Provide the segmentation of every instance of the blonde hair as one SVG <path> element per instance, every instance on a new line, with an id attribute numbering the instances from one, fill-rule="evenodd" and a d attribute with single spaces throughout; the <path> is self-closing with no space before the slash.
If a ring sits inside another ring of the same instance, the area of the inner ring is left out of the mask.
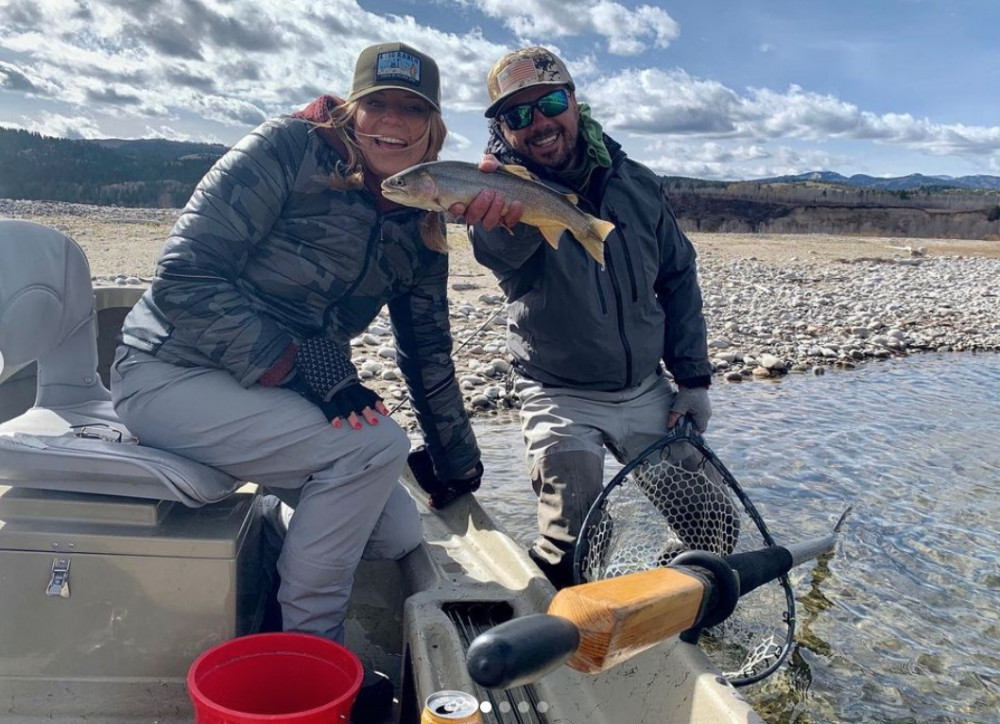
<path id="1" fill-rule="evenodd" d="M 328 121 L 314 124 L 320 127 L 332 128 L 337 131 L 347 150 L 347 159 L 338 162 L 329 179 L 330 186 L 337 190 L 353 190 L 363 187 L 365 170 L 363 155 L 354 135 L 354 123 L 360 104 L 359 100 L 344 103 L 332 110 Z M 427 248 L 440 253 L 447 253 L 448 249 L 443 217 L 440 212 L 428 211 L 420 225 L 421 239 Z M 428 120 L 428 125 L 425 134 L 428 140 L 427 150 L 420 162 L 436 161 L 447 136 L 447 130 L 440 112 L 432 108 Z"/>

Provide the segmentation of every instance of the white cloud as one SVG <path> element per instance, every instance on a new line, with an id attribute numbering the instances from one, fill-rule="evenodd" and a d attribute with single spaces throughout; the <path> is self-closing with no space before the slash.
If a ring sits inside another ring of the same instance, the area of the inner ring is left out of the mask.
<path id="1" fill-rule="evenodd" d="M 847 144 L 853 143 L 855 168 L 883 152 L 886 159 L 918 154 L 941 169 L 957 164 L 992 173 L 1000 166 L 1000 125 L 935 122 L 905 105 L 875 112 L 852 101 L 850 76 L 830 69 L 843 96 L 813 92 L 787 81 L 809 76 L 792 72 L 783 74 L 780 87 L 738 87 L 667 65 L 682 61 L 691 46 L 676 44 L 681 28 L 661 3 L 605 0 L 446 0 L 398 2 L 394 14 L 366 10 L 367 0 L 329 0 L 308 5 L 271 0 L 0 0 L 0 122 L 76 137 L 160 135 L 167 138 L 221 136 L 230 143 L 265 118 L 302 107 L 319 92 L 347 93 L 357 55 L 368 44 L 396 38 L 432 54 L 441 67 L 443 102 L 451 133 L 446 153 L 470 158 L 481 144 L 486 72 L 501 55 L 515 47 L 542 42 L 566 60 L 578 84 L 578 95 L 593 106 L 595 117 L 630 149 L 630 154 L 665 170 L 674 162 L 718 176 L 768 167 L 774 172 L 800 162 L 809 171 L 838 161 Z M 760 33 L 746 27 L 745 48 L 717 46 L 722 69 L 736 57 L 762 65 L 751 77 L 766 78 L 768 60 L 778 48 L 786 55 L 805 44 L 814 56 L 822 33 L 793 36 L 772 24 Z M 696 44 L 719 42 L 699 28 Z"/>
<path id="2" fill-rule="evenodd" d="M 645 69 L 641 70 L 629 70 L 591 83 L 582 90 L 595 107 L 595 117 L 609 128 L 619 128 L 638 133 L 667 134 L 697 133 L 722 135 L 735 134 L 742 101 L 738 95 L 718 82 L 699 80 L 680 70 Z"/>
<path id="3" fill-rule="evenodd" d="M 148 139 L 160 138 L 175 141 L 185 141 L 201 143 L 223 143 L 220 139 L 200 133 L 196 136 L 189 133 L 185 133 L 167 125 L 161 125 L 156 127 L 150 126 L 146 126 L 145 130 L 141 137 Z"/>
<path id="4" fill-rule="evenodd" d="M 31 119 L 25 118 L 21 128 L 46 136 L 80 139 L 91 139 L 104 137 L 94 119 L 84 116 L 65 116 L 42 111 L 38 118 Z"/>
<path id="5" fill-rule="evenodd" d="M 632 10 L 621 4 L 604 0 L 582 0 L 569 4 L 561 0 L 532 0 L 512 3 L 508 0 L 471 0 L 484 14 L 501 22 L 523 40 L 531 38 L 563 38 L 571 36 L 597 35 L 606 39 L 608 52 L 619 55 L 637 55 L 651 46 L 665 48 L 680 35 L 679 24 L 665 11 L 652 5 L 642 5 Z"/>
<path id="6" fill-rule="evenodd" d="M 255 127 L 267 119 L 269 114 L 254 104 L 237 98 L 233 98 L 214 96 L 196 97 L 192 99 L 191 109 L 205 118 L 224 124 L 234 124 Z"/>
<path id="7" fill-rule="evenodd" d="M 751 140 L 758 143 L 776 139 L 796 139 L 822 143 L 836 139 L 848 139 L 904 146 L 933 154 L 1000 155 L 1000 125 L 992 127 L 938 124 L 906 114 L 885 113 L 881 115 L 861 110 L 855 105 L 826 94 L 807 92 L 794 84 L 784 93 L 768 89 L 750 89 L 745 96 L 717 82 L 698 79 L 681 70 L 633 69 L 591 83 L 584 91 L 595 108 L 595 117 L 609 128 L 647 136 L 682 135 Z"/>
<path id="8" fill-rule="evenodd" d="M 32 92 L 98 114 L 132 113 L 135 117 L 163 116 L 191 110 L 204 114 L 207 119 L 235 127 L 251 127 L 267 117 L 302 106 L 320 92 L 347 93 L 358 53 L 370 44 L 394 37 L 433 54 L 442 70 L 444 99 L 451 110 L 480 110 L 486 105 L 485 78 L 488 69 L 508 48 L 484 39 L 478 31 L 460 34 L 444 32 L 417 22 L 412 16 L 370 13 L 351 0 L 308 6 L 252 0 L 142 3 L 112 0 L 79 6 L 74 2 L 50 0 L 32 6 L 33 14 L 22 13 L 0 40 L 0 48 L 13 52 L 18 62 L 0 64 L 0 88 Z M 11 18 L 12 10 L 0 8 L 0 27 Z"/>
<path id="9" fill-rule="evenodd" d="M 468 159 L 473 143 L 468 137 L 450 129 L 446 139 L 444 150 L 442 150 L 442 157 L 460 159 Z"/>
<path id="10" fill-rule="evenodd" d="M 648 154 L 640 160 L 658 173 L 707 179 L 730 180 L 736 178 L 758 178 L 800 173 L 806 170 L 830 168 L 832 164 L 845 164 L 847 159 L 838 155 L 809 150 L 799 150 L 786 146 L 768 147 L 758 144 L 739 144 L 733 145 L 711 141 L 693 144 L 689 141 L 657 140 L 646 149 Z"/>

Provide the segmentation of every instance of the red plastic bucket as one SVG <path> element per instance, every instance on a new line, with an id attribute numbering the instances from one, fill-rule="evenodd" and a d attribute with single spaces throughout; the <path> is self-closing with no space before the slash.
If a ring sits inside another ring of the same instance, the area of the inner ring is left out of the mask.
<path id="1" fill-rule="evenodd" d="M 265 633 L 234 638 L 207 650 L 196 659 L 188 671 L 187 683 L 189 694 L 194 704 L 196 724 L 247 724 L 263 722 L 297 724 L 336 724 L 347 722 L 363 678 L 362 664 L 353 653 L 337 643 L 315 636 L 297 633 Z"/>

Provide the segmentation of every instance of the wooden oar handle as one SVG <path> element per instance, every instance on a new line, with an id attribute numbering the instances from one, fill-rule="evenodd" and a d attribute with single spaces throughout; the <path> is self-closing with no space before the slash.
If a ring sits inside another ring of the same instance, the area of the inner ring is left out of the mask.
<path id="1" fill-rule="evenodd" d="M 775 546 L 723 558 L 704 551 L 690 551 L 678 556 L 670 567 L 653 569 L 562 589 L 553 599 L 546 614 L 535 614 L 508 621 L 478 636 L 469 647 L 466 664 L 470 675 L 479 685 L 489 688 L 508 688 L 534 682 L 563 663 L 584 673 L 596 673 L 610 668 L 678 633 L 689 632 L 697 641 L 697 631 L 725 620 L 732 612 L 740 596 L 788 572 L 793 565 L 831 549 L 836 537 L 827 536 L 789 548 Z"/>
<path id="2" fill-rule="evenodd" d="M 562 617 L 546 614 L 533 614 L 503 623 L 479 635 L 471 644 L 467 653 L 467 670 L 474 681 L 484 687 L 495 689 L 505 689 L 533 682 L 564 663 L 574 654 L 580 644 L 580 634 L 576 625 Z"/>

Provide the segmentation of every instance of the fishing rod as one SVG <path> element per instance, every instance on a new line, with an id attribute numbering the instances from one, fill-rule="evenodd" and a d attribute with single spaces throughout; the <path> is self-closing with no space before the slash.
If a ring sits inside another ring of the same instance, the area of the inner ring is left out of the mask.
<path id="1" fill-rule="evenodd" d="M 454 362 L 457 356 L 460 351 L 478 337 L 485 328 L 492 323 L 494 319 L 500 315 L 504 310 L 503 306 L 496 311 L 478 328 L 463 342 L 451 353 L 451 358 Z M 391 408 L 389 414 L 391 415 L 398 411 L 402 406 L 409 403 L 409 399 L 405 397 Z"/>

